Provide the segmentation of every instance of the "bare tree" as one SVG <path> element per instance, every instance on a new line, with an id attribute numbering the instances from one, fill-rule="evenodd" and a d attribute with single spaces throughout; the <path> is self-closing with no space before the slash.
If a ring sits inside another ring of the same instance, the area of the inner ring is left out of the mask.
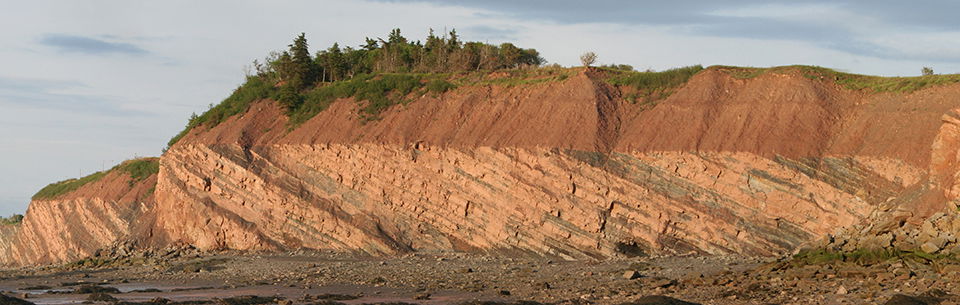
<path id="1" fill-rule="evenodd" d="M 594 52 L 585 52 L 587 53 L 583 53 L 580 57 L 581 62 L 583 66 L 588 67 L 595 63 L 597 56 Z"/>

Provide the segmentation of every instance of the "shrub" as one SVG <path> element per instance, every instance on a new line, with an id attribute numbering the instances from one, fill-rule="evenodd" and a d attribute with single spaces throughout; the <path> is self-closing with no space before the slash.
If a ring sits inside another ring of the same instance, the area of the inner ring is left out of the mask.
<path id="1" fill-rule="evenodd" d="M 159 173 L 159 158 L 143 158 L 141 159 L 129 160 L 122 163 L 115 168 L 128 173 L 133 180 L 138 182 L 143 180 L 154 174 Z"/>
<path id="2" fill-rule="evenodd" d="M 597 56 L 594 52 L 585 52 L 580 56 L 580 60 L 584 67 L 588 67 L 595 63 Z"/>
<path id="3" fill-rule="evenodd" d="M 16 225 L 20 224 L 23 220 L 24 216 L 21 214 L 14 214 L 14 215 L 7 217 L 0 217 L 0 225 Z"/>
<path id="4" fill-rule="evenodd" d="M 433 79 L 427 83 L 426 88 L 429 92 L 436 93 L 443 93 L 456 88 L 457 86 L 445 80 L 441 79 Z"/>
<path id="5" fill-rule="evenodd" d="M 703 70 L 701 65 L 690 66 L 672 69 L 659 72 L 621 72 L 618 70 L 607 70 L 619 73 L 607 79 L 610 84 L 621 86 L 627 86 L 632 87 L 638 91 L 633 97 L 635 103 L 637 98 L 644 98 L 648 100 L 657 100 L 665 98 L 672 94 L 675 89 L 683 85 L 694 75 Z"/>

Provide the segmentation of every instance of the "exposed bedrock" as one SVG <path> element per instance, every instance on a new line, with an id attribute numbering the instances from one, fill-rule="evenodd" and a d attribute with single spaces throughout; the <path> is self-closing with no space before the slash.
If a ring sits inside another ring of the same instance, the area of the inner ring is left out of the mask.
<path id="1" fill-rule="evenodd" d="M 0 259 L 5 263 L 29 264 L 77 259 L 118 240 L 133 240 L 146 248 L 185 243 L 204 249 L 273 250 L 295 248 L 335 249 L 388 255 L 413 251 L 459 251 L 538 254 L 575 259 L 649 254 L 726 253 L 773 255 L 786 252 L 884 211 L 900 210 L 905 222 L 919 224 L 960 196 L 957 166 L 960 161 L 960 120 L 954 109 L 960 108 L 960 85 L 939 86 L 908 93 L 868 93 L 843 89 L 831 82 L 793 73 L 769 73 L 741 80 L 719 70 L 705 70 L 669 97 L 651 106 L 626 102 L 619 90 L 586 71 L 565 80 L 514 86 L 482 85 L 464 86 L 440 95 L 412 97 L 414 102 L 390 108 L 374 120 L 360 119 L 356 101 L 342 98 L 301 126 L 290 129 L 283 111 L 274 101 L 253 102 L 248 111 L 214 126 L 196 127 L 163 155 L 158 176 L 136 183 L 95 184 L 110 194 L 80 190 L 62 198 L 34 202 L 21 226 L 0 228 Z"/>

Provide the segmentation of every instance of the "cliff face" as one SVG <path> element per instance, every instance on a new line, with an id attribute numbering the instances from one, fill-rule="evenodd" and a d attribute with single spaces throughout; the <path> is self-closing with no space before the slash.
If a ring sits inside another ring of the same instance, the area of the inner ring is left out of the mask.
<path id="1" fill-rule="evenodd" d="M 940 116 L 959 105 L 957 87 L 940 87 L 909 94 L 863 94 L 797 75 L 768 74 L 747 80 L 710 70 L 700 73 L 675 94 L 651 108 L 623 101 L 618 90 L 584 72 L 565 81 L 507 88 L 491 86 L 465 88 L 389 110 L 377 121 L 359 121 L 354 101 L 341 100 L 297 129 L 287 133 L 283 112 L 271 101 L 258 102 L 246 113 L 210 129 L 196 129 L 164 155 L 158 185 L 157 229 L 165 233 L 156 243 L 183 241 L 205 248 L 268 249 L 298 247 L 341 249 L 383 254 L 415 250 L 514 251 L 577 258 L 643 253 L 722 253 L 771 254 L 790 250 L 803 243 L 863 219 L 875 205 L 893 199 L 914 185 L 927 183 L 933 143 L 941 131 Z M 943 203 L 935 200 L 922 203 L 930 207 Z"/>
<path id="2" fill-rule="evenodd" d="M 910 93 L 867 94 L 794 73 L 771 73 L 741 80 L 719 70 L 702 71 L 670 97 L 653 105 L 631 103 L 591 71 L 561 81 L 514 86 L 465 86 L 438 96 L 423 96 L 406 105 L 391 108 L 372 121 L 360 120 L 356 101 L 341 99 L 295 130 L 289 130 L 282 109 L 269 99 L 254 103 L 247 112 L 211 128 L 195 128 L 162 156 L 158 175 L 133 185 L 103 180 L 101 189 L 119 189 L 111 194 L 92 194 L 93 183 L 59 200 L 33 202 L 23 225 L 0 238 L 14 237 L 10 251 L 0 248 L 2 262 L 26 263 L 60 261 L 79 258 L 118 239 L 134 239 L 149 247 L 188 242 L 202 249 L 260 249 L 305 248 L 356 250 L 374 254 L 394 254 L 409 251 L 480 251 L 539 254 L 575 259 L 647 254 L 730 253 L 769 255 L 788 251 L 840 228 L 860 222 L 880 204 L 901 203 L 917 218 L 930 215 L 959 194 L 957 167 L 960 137 L 953 109 L 960 108 L 960 86 L 941 86 Z M 145 195 L 154 182 L 156 192 Z"/>
<path id="3" fill-rule="evenodd" d="M 151 189 L 156 183 L 155 174 L 141 181 L 135 181 L 128 174 L 118 171 L 111 171 L 97 181 L 85 185 L 71 192 L 55 198 L 32 201 L 22 223 L 15 226 L 5 226 L 0 229 L 0 262 L 9 265 L 43 264 L 65 262 L 87 257 L 117 241 L 129 239 L 143 234 L 136 228 L 145 228 L 143 212 L 153 205 Z"/>

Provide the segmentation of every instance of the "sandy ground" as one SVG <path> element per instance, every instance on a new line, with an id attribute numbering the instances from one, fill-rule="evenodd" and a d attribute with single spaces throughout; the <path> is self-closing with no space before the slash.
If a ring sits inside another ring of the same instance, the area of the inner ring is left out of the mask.
<path id="1" fill-rule="evenodd" d="M 539 257 L 511 257 L 450 253 L 421 253 L 388 258 L 341 253 L 300 252 L 264 255 L 230 253 L 210 254 L 187 253 L 175 258 L 142 262 L 116 261 L 93 267 L 72 265 L 10 270 L 1 273 L 0 290 L 38 304 L 68 304 L 82 302 L 88 298 L 89 287 L 117 288 L 109 294 L 122 301 L 143 302 L 163 298 L 176 302 L 221 300 L 232 297 L 252 295 L 264 297 L 267 302 L 283 304 L 317 304 L 323 300 L 352 304 L 399 302 L 421 304 L 457 304 L 474 301 L 508 302 L 525 301 L 561 304 L 622 304 L 657 295 L 703 304 L 882 304 L 900 293 L 928 303 L 905 304 L 954 304 L 953 294 L 960 294 L 960 265 L 952 261 L 930 261 L 913 258 L 904 258 L 869 264 L 844 263 L 806 264 L 769 258 L 721 257 L 630 258 L 599 261 L 560 261 Z"/>

